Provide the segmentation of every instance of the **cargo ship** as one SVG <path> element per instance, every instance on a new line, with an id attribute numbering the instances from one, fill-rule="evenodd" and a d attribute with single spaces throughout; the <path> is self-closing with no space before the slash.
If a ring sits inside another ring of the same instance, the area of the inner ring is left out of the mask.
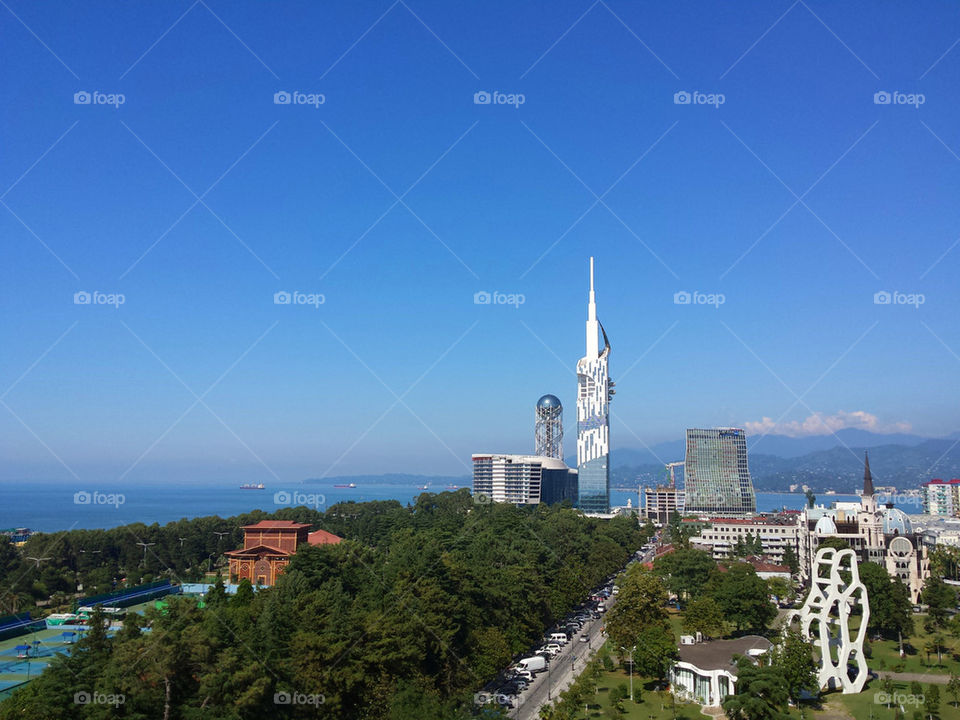
<path id="1" fill-rule="evenodd" d="M 255 484 L 251 483 L 249 484 L 244 484 L 240 486 L 240 489 L 249 490 L 264 490 L 266 486 L 262 483 Z"/>

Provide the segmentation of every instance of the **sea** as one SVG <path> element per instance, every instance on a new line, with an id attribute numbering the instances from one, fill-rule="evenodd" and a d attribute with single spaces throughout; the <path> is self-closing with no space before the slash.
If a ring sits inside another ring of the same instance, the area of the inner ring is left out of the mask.
<path id="1" fill-rule="evenodd" d="M 323 510 L 338 502 L 351 501 L 396 500 L 405 505 L 411 503 L 423 492 L 441 492 L 454 489 L 445 483 L 423 489 L 423 485 L 368 482 L 357 483 L 355 488 L 334 487 L 334 483 L 269 484 L 263 489 L 241 489 L 240 484 L 222 481 L 183 483 L 87 486 L 79 487 L 77 483 L 48 481 L 31 483 L 0 482 L 0 529 L 25 527 L 38 532 L 54 532 L 73 529 L 104 529 L 137 522 L 166 524 L 180 519 L 214 515 L 229 517 L 259 509 L 271 513 L 283 507 L 304 505 Z M 785 509 L 799 510 L 807 503 L 804 494 L 757 492 L 758 511 L 771 511 Z M 611 505 L 638 507 L 638 489 L 611 488 Z M 859 500 L 858 496 L 846 495 L 818 495 L 818 502 Z"/>

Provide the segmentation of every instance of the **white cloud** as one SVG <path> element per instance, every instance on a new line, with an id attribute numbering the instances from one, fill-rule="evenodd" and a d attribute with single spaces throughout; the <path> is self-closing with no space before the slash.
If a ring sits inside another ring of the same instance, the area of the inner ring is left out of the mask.
<path id="1" fill-rule="evenodd" d="M 776 422 L 768 417 L 763 417 L 761 421 L 748 421 L 743 425 L 748 434 L 774 434 L 796 437 L 824 435 L 848 428 L 855 428 L 877 433 L 909 432 L 912 428 L 908 422 L 881 423 L 877 416 L 862 410 L 848 412 L 842 410 L 830 415 L 816 412 L 801 421 Z"/>

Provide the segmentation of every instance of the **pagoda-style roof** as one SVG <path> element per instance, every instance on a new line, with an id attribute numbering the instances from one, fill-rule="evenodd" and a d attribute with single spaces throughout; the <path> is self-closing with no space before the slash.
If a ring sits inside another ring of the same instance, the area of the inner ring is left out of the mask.
<path id="1" fill-rule="evenodd" d="M 285 520 L 263 520 L 253 525 L 242 526 L 242 529 L 247 530 L 298 530 L 311 527 L 309 523 L 297 523 L 293 521 Z"/>

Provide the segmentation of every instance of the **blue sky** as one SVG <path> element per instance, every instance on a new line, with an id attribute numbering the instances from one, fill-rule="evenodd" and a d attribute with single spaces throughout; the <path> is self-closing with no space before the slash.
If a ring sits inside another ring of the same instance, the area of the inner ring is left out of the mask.
<path id="1" fill-rule="evenodd" d="M 0 12 L 5 103 L 0 104 L 0 346 L 0 479 L 154 480 L 169 477 L 263 479 L 378 472 L 467 473 L 471 451 L 532 451 L 534 402 L 549 391 L 565 403 L 569 451 L 575 446 L 574 366 L 583 351 L 588 257 L 596 256 L 599 313 L 613 344 L 611 371 L 618 388 L 612 424 L 613 449 L 677 439 L 688 426 L 735 425 L 790 433 L 824 432 L 803 422 L 815 413 L 843 425 L 943 435 L 959 430 L 960 336 L 956 319 L 960 226 L 959 23 L 950 3 L 827 3 L 427 2 L 284 3 L 220 2 L 38 4 L 12 0 Z M 523 295 L 521 306 L 474 304 L 478 290 Z M 324 296 L 323 305 L 274 305 L 278 290 Z M 79 291 L 124 295 L 122 306 L 74 304 Z M 74 103 L 77 92 L 123 94 L 123 105 Z M 723 296 L 723 305 L 674 304 L 678 291 Z M 323 95 L 323 104 L 274 104 L 280 91 Z M 474 103 L 482 91 L 524 95 L 522 105 Z M 879 291 L 922 296 L 922 304 L 874 304 Z M 677 104 L 684 92 L 721 102 Z M 899 93 L 889 105 L 874 102 L 877 92 Z"/>

